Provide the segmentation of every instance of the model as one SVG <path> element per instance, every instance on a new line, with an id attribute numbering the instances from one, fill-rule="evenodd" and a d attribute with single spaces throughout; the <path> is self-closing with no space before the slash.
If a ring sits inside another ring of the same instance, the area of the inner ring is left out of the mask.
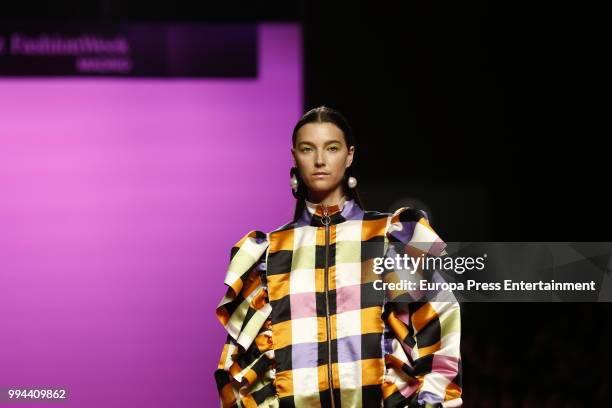
<path id="1" fill-rule="evenodd" d="M 391 290 L 379 283 L 398 281 L 402 271 L 386 268 L 379 270 L 374 266 L 399 253 L 432 256 L 445 255 L 445 244 L 431 227 L 424 211 L 404 206 L 391 213 L 365 211 L 356 188 L 357 182 L 351 171 L 356 146 L 352 131 L 342 114 L 324 105 L 306 113 L 295 126 L 292 138 L 293 167 L 290 181 L 296 205 L 293 221 L 271 232 L 250 231 L 233 248 L 225 282 L 228 288 L 215 313 L 228 334 L 215 375 L 222 407 L 457 407 L 462 405 L 460 342 L 460 307 L 454 296 L 427 298 L 415 291 Z"/>

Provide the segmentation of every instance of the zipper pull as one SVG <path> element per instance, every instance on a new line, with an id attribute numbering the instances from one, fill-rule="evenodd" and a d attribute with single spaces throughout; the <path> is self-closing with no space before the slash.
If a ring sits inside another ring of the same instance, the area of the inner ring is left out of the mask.
<path id="1" fill-rule="evenodd" d="M 323 225 L 328 226 L 330 223 L 330 218 L 328 214 L 328 208 L 326 204 L 323 204 L 323 216 L 321 220 L 323 224 Z"/>

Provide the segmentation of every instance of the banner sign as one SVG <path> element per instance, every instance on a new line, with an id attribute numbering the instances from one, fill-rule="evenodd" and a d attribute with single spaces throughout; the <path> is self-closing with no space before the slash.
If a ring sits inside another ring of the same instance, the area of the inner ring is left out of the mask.
<path id="1" fill-rule="evenodd" d="M 0 26 L 0 76 L 109 76 L 132 77 L 205 77 L 230 78 L 257 78 L 257 23 L 114 23 L 68 24 L 64 23 L 50 24 L 13 24 Z"/>

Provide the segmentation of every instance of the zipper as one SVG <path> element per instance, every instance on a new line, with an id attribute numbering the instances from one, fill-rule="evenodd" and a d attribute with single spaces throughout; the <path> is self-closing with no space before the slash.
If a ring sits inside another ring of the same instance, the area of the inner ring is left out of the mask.
<path id="1" fill-rule="evenodd" d="M 329 259 L 330 223 L 330 218 L 328 214 L 328 209 L 327 205 L 323 204 L 323 216 L 321 221 L 325 227 L 325 252 L 324 275 L 325 296 L 326 316 L 326 329 L 328 352 L 328 384 L 330 392 L 331 407 L 335 408 L 333 389 L 332 363 L 331 358 L 331 329 L 329 307 L 329 264 L 328 257 Z"/>

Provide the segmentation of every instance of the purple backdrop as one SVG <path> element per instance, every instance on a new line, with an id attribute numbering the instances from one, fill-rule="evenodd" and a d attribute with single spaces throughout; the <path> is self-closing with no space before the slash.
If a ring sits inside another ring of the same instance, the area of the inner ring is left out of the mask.
<path id="1" fill-rule="evenodd" d="M 290 133 L 302 110 L 300 29 L 294 24 L 266 24 L 259 27 L 259 78 L 255 80 L 42 79 L 0 79 L 0 387 L 67 387 L 70 399 L 61 406 L 88 407 L 205 407 L 218 405 L 213 375 L 225 335 L 213 312 L 225 290 L 222 283 L 232 245 L 250 229 L 270 230 L 290 220 L 293 202 L 288 184 Z"/>

